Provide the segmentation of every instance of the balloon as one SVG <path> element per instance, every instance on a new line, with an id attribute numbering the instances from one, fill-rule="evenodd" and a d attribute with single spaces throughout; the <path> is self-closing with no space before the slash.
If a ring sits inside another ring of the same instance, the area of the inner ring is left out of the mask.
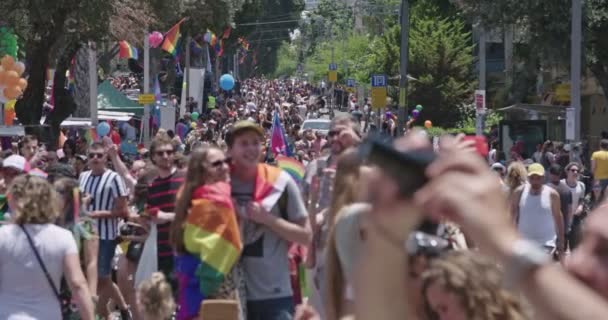
<path id="1" fill-rule="evenodd" d="M 24 73 L 25 69 L 25 66 L 23 62 L 16 62 L 13 67 L 13 70 L 16 71 L 19 76 L 20 76 Z"/>
<path id="2" fill-rule="evenodd" d="M 110 127 L 108 123 L 106 122 L 102 122 L 98 124 L 97 129 L 97 133 L 99 137 L 102 137 L 107 135 L 110 131 Z"/>
<path id="3" fill-rule="evenodd" d="M 157 31 L 153 31 L 149 36 L 149 41 L 150 45 L 152 48 L 156 48 L 162 43 L 163 39 L 163 34 Z"/>
<path id="4" fill-rule="evenodd" d="M 5 110 L 14 110 L 16 102 L 16 100 L 10 100 L 5 103 Z"/>
<path id="5" fill-rule="evenodd" d="M 20 78 L 17 85 L 19 86 L 17 87 L 20 87 L 22 91 L 26 91 L 25 90 L 27 87 L 28 83 L 26 79 L 22 78 Z"/>
<path id="6" fill-rule="evenodd" d="M 426 120 L 424 124 L 425 128 L 430 129 L 432 126 L 432 122 L 430 120 Z"/>
<path id="7" fill-rule="evenodd" d="M 416 108 L 416 110 L 421 111 L 423 110 L 423 106 L 421 105 L 417 105 Z"/>
<path id="8" fill-rule="evenodd" d="M 12 56 L 6 55 L 0 61 L 1 64 L 5 70 L 12 70 L 13 66 L 14 66 L 15 62 L 14 58 Z"/>
<path id="9" fill-rule="evenodd" d="M 12 86 L 17 86 L 20 78 L 17 72 L 12 70 L 4 73 L 6 73 L 5 79 L 5 83 L 4 83 L 7 87 Z"/>
<path id="10" fill-rule="evenodd" d="M 412 112 L 412 117 L 415 119 L 419 116 L 420 112 L 419 110 L 415 109 Z"/>
<path id="11" fill-rule="evenodd" d="M 13 125 L 14 121 L 15 117 L 16 119 L 16 114 L 14 108 L 9 110 L 5 108 L 4 113 L 4 125 Z M 12 101 L 14 101 L 13 99 Z"/>
<path id="12" fill-rule="evenodd" d="M 191 128 L 194 129 L 198 128 L 197 127 L 197 123 L 196 122 L 192 122 L 191 124 Z"/>
<path id="13" fill-rule="evenodd" d="M 17 86 L 8 86 L 10 87 L 6 87 L 3 92 L 5 97 L 10 100 L 15 99 L 21 95 L 22 93 L 22 89 Z"/>
<path id="14" fill-rule="evenodd" d="M 232 90 L 235 84 L 235 81 L 232 75 L 228 74 L 225 74 L 220 77 L 220 86 L 223 90 L 227 91 Z"/>
<path id="15" fill-rule="evenodd" d="M 191 114 L 191 118 L 193 121 L 197 121 L 199 117 L 199 113 L 198 112 L 194 112 Z"/>

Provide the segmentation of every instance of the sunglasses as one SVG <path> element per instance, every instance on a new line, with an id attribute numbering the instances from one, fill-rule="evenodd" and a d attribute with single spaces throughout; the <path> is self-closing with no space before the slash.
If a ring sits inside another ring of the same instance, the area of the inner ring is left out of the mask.
<path id="1" fill-rule="evenodd" d="M 162 156 L 166 154 L 166 155 L 170 156 L 174 154 L 175 152 L 172 150 L 160 150 L 162 151 L 157 151 L 156 150 L 155 155 L 160 156 Z"/>
<path id="2" fill-rule="evenodd" d="M 332 137 L 336 136 L 340 134 L 342 130 L 332 130 L 328 132 L 328 137 Z"/>
<path id="3" fill-rule="evenodd" d="M 431 235 L 425 233 L 420 231 L 417 231 L 409 235 L 406 245 L 406 250 L 410 256 L 421 255 L 433 257 L 438 256 L 442 253 L 447 251 L 450 249 L 450 245 L 449 241 L 439 237 Z"/>
<path id="4" fill-rule="evenodd" d="M 577 169 L 569 169 L 568 171 L 575 173 L 578 173 L 580 171 Z"/>
<path id="5" fill-rule="evenodd" d="M 89 153 L 88 156 L 89 159 L 95 159 L 93 158 L 101 159 L 105 156 L 104 155 L 103 153 Z"/>
<path id="6" fill-rule="evenodd" d="M 225 164 L 229 165 L 231 162 L 231 158 L 226 158 L 222 160 L 218 160 L 211 163 L 211 166 L 214 167 L 219 167 Z"/>

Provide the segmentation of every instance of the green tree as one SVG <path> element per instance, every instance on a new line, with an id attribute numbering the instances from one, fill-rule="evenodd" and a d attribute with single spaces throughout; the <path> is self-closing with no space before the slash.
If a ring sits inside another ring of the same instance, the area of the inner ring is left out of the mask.
<path id="1" fill-rule="evenodd" d="M 408 74 L 417 80 L 409 81 L 408 101 L 413 105 L 421 104 L 425 106 L 420 118 L 432 120 L 435 125 L 446 127 L 455 126 L 464 117 L 463 106 L 471 101 L 475 83 L 472 71 L 472 67 L 474 59 L 470 33 L 466 29 L 465 23 L 457 17 L 442 17 L 437 6 L 428 3 L 418 2 L 412 9 L 409 45 L 409 55 Z M 369 73 L 385 73 L 392 79 L 390 83 L 396 87 L 398 80 L 400 60 L 400 26 L 395 26 L 386 31 L 384 35 L 375 39 L 369 49 L 374 50 L 370 60 Z"/>

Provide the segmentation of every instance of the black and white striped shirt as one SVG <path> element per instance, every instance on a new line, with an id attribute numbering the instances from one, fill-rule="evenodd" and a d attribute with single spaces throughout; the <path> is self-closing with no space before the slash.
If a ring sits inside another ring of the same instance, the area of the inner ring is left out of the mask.
<path id="1" fill-rule="evenodd" d="M 108 169 L 101 175 L 92 175 L 92 171 L 88 171 L 81 173 L 79 183 L 81 192 L 91 195 L 92 199 L 88 209 L 90 212 L 97 211 L 112 211 L 116 198 L 129 196 L 123 179 L 115 172 Z M 101 240 L 114 240 L 117 236 L 119 232 L 118 228 L 119 218 L 105 218 L 97 220 L 98 232 Z"/>

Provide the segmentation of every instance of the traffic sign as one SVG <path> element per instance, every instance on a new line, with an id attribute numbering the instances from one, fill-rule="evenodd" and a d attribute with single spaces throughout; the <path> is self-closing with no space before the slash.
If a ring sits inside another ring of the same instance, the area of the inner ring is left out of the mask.
<path id="1" fill-rule="evenodd" d="M 482 114 L 486 112 L 486 91 L 484 90 L 475 90 L 475 102 L 477 113 Z"/>
<path id="2" fill-rule="evenodd" d="M 372 75 L 372 87 L 386 87 L 387 85 L 387 79 L 386 75 L 382 74 L 376 74 Z"/>
<path id="3" fill-rule="evenodd" d="M 329 70 L 332 71 L 336 71 L 337 69 L 337 64 L 335 63 L 330 63 L 329 66 Z"/>
<path id="4" fill-rule="evenodd" d="M 153 104 L 155 103 L 155 95 L 153 94 L 140 94 L 138 97 L 138 103 L 142 105 Z"/>
<path id="5" fill-rule="evenodd" d="M 355 79 L 350 78 L 348 79 L 347 80 L 347 87 L 355 87 L 356 81 L 355 83 Z"/>
<path id="6" fill-rule="evenodd" d="M 372 87 L 371 92 L 372 104 L 372 108 L 379 109 L 386 107 L 387 91 L 386 84 L 387 86 L 387 80 L 386 75 L 380 74 L 372 75 L 371 83 Z"/>
<path id="7" fill-rule="evenodd" d="M 328 81 L 333 83 L 337 82 L 337 71 L 333 71 L 331 69 L 328 73 Z"/>

